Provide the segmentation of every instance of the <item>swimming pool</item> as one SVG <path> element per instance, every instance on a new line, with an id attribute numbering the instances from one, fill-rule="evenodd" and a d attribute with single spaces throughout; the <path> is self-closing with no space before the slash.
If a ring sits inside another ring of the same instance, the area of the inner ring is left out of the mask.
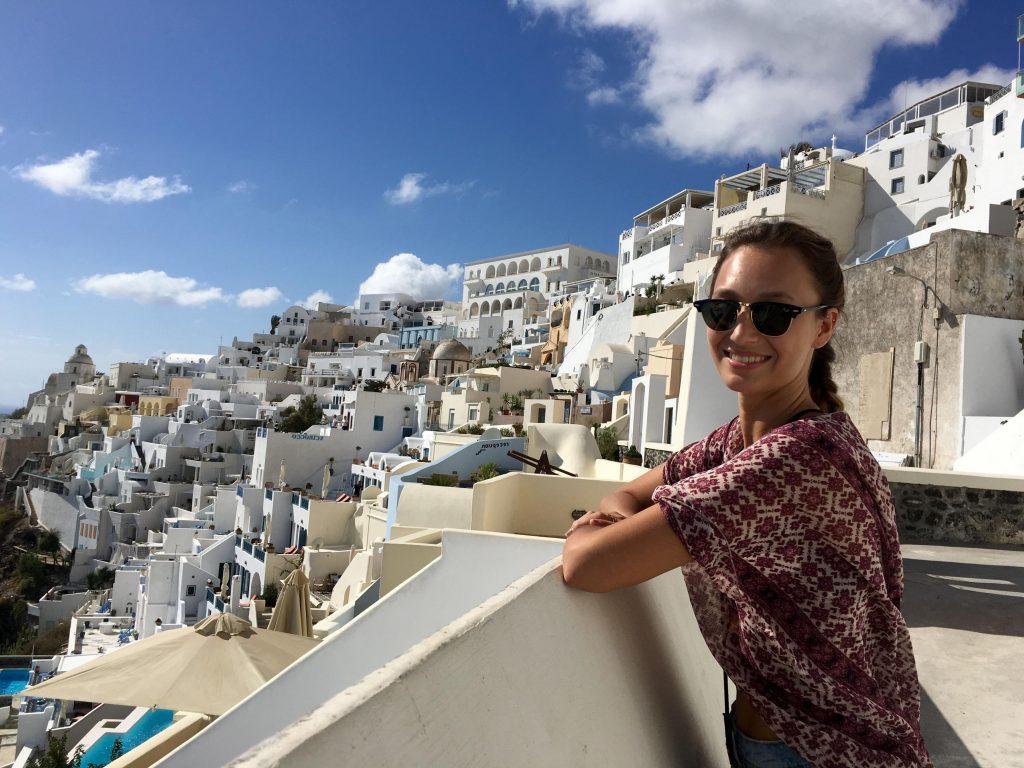
<path id="1" fill-rule="evenodd" d="M 0 695 L 13 695 L 19 693 L 28 686 L 30 675 L 30 669 L 2 669 L 0 672 Z"/>
<path id="2" fill-rule="evenodd" d="M 116 739 L 121 738 L 124 754 L 162 731 L 172 723 L 173 712 L 169 710 L 156 709 L 145 713 L 128 731 L 122 734 L 106 733 L 99 737 L 83 754 L 80 762 L 82 766 L 94 765 L 101 768 L 111 762 L 111 750 Z"/>

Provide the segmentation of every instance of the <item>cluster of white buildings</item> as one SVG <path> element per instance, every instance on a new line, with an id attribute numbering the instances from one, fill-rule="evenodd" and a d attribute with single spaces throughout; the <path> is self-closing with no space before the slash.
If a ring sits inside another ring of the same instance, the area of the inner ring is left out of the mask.
<path id="1" fill-rule="evenodd" d="M 466 263 L 460 301 L 424 300 L 400 293 L 364 295 L 350 305 L 289 306 L 271 319 L 269 330 L 218 348 L 215 354 L 172 354 L 142 362 L 120 362 L 101 374 L 83 345 L 30 398 L 21 419 L 0 421 L 0 468 L 19 508 L 57 535 L 73 557 L 72 583 L 104 567 L 114 570 L 113 584 L 101 594 L 47 596 L 35 607 L 42 621 L 70 620 L 69 654 L 114 653 L 119 646 L 225 611 L 265 627 L 281 580 L 298 568 L 311 580 L 317 649 L 198 735 L 186 737 L 160 765 L 223 765 L 286 726 L 283 752 L 313 765 L 317 743 L 340 743 L 301 718 L 317 708 L 333 714 L 336 695 L 557 555 L 571 516 L 643 469 L 617 462 L 623 450 L 635 445 L 648 467 L 735 415 L 735 398 L 723 389 L 705 349 L 703 322 L 690 303 L 703 292 L 724 237 L 751 218 L 798 220 L 828 234 L 848 268 L 869 277 L 930 245 L 942 253 L 944 274 L 959 281 L 949 230 L 973 233 L 970 248 L 1014 250 L 1024 186 L 1024 109 L 1019 84 L 963 83 L 908 107 L 868 133 L 862 152 L 797 144 L 776 161 L 724 174 L 709 191 L 687 187 L 636 215 L 610 254 L 566 243 Z M 904 338 L 893 332 L 848 344 L 838 362 L 855 376 L 879 342 L 891 353 L 890 378 L 903 360 L 945 396 L 971 400 L 973 411 L 950 409 L 945 415 L 974 430 L 937 469 L 947 469 L 1024 411 L 1024 372 L 1006 366 L 1008 380 L 983 392 L 920 367 L 919 336 Z M 882 401 L 862 376 L 860 393 L 846 398 L 859 424 L 884 412 L 886 427 L 870 441 L 881 457 L 921 461 L 920 443 L 911 445 L 920 402 Z M 982 298 L 954 306 L 953 315 L 996 317 L 1007 340 L 1024 318 L 1024 272 L 1018 269 L 999 305 L 984 301 L 999 276 L 973 275 Z M 1005 358 L 1006 348 L 965 333 L 931 340 L 937 351 L 985 367 Z M 46 728 L 63 727 L 64 708 L 43 707 L 18 741 L 26 756 L 43 745 Z M 508 451 L 547 456 L 576 477 L 534 475 Z M 537 572 L 527 590 L 551 588 Z M 364 731 L 350 718 L 352 738 Z M 417 595 L 399 587 L 417 581 Z"/>

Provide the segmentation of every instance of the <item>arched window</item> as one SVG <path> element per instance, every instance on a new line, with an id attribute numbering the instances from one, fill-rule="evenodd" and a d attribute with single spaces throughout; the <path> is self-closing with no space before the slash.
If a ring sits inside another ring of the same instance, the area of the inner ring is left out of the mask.
<path id="1" fill-rule="evenodd" d="M 499 277 L 505 276 L 506 272 L 506 268 L 505 264 L 499 264 L 496 271 L 496 276 Z"/>
<path id="2" fill-rule="evenodd" d="M 516 274 L 518 270 L 516 262 L 511 262 L 508 266 L 507 274 L 512 275 Z"/>
<path id="3" fill-rule="evenodd" d="M 515 281 L 509 281 L 506 286 L 506 291 L 508 292 L 512 292 L 516 290 L 516 285 Z"/>
<path id="4" fill-rule="evenodd" d="M 524 257 L 519 263 L 519 272 L 524 273 L 529 271 L 529 263 Z"/>
<path id="5" fill-rule="evenodd" d="M 514 303 L 512 308 L 519 309 L 523 307 L 523 301 L 521 296 L 516 298 Z"/>
<path id="6" fill-rule="evenodd" d="M 479 305 L 475 302 L 471 304 L 469 311 L 469 317 L 473 318 L 479 316 Z"/>
<path id="7" fill-rule="evenodd" d="M 539 257 L 534 257 L 531 262 L 530 267 L 531 271 L 540 271 L 542 267 L 541 261 L 540 261 Z"/>
<path id="8" fill-rule="evenodd" d="M 494 300 L 491 304 L 491 315 L 498 315 L 501 311 L 501 305 L 498 300 Z"/>
<path id="9" fill-rule="evenodd" d="M 503 311 L 512 309 L 513 305 L 511 299 L 506 298 L 501 306 Z"/>
<path id="10" fill-rule="evenodd" d="M 486 278 L 491 278 L 495 277 L 495 270 L 493 265 L 489 265 L 486 270 L 485 275 Z"/>
<path id="11" fill-rule="evenodd" d="M 530 290 L 539 292 L 540 286 L 540 282 L 539 278 L 535 277 L 530 280 L 529 286 Z"/>
<path id="12" fill-rule="evenodd" d="M 519 290 L 526 290 L 528 286 L 527 280 L 523 279 L 519 281 L 517 288 Z"/>
<path id="13" fill-rule="evenodd" d="M 495 285 L 494 293 L 497 294 L 503 293 L 505 289 L 503 284 L 499 282 Z"/>
<path id="14" fill-rule="evenodd" d="M 494 293 L 494 286 L 491 284 L 487 284 L 485 287 L 484 294 L 486 295 L 490 295 Z"/>

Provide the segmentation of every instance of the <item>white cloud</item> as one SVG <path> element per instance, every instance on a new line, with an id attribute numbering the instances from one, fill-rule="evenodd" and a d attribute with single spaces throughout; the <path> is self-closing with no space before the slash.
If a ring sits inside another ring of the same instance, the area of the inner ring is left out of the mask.
<path id="1" fill-rule="evenodd" d="M 0 288 L 10 290 L 22 292 L 28 292 L 33 291 L 36 287 L 35 281 L 26 277 L 23 273 L 18 273 L 11 278 L 0 276 Z"/>
<path id="2" fill-rule="evenodd" d="M 240 179 L 230 183 L 227 187 L 227 189 L 230 193 L 237 194 L 246 194 L 250 193 L 256 189 L 256 185 L 252 182 L 244 179 Z"/>
<path id="3" fill-rule="evenodd" d="M 110 181 L 97 181 L 92 178 L 95 161 L 101 155 L 97 150 L 90 149 L 71 155 L 55 163 L 17 166 L 15 174 L 22 179 L 36 184 L 60 196 L 84 197 L 110 203 L 136 203 L 157 201 L 169 196 L 187 193 L 192 190 L 176 176 L 171 178 L 152 176 L 141 178 L 130 176 Z"/>
<path id="4" fill-rule="evenodd" d="M 317 303 L 323 302 L 328 303 L 332 303 L 333 301 L 331 294 L 324 290 L 318 289 L 312 293 L 299 303 L 302 306 L 308 309 L 314 309 Z"/>
<path id="5" fill-rule="evenodd" d="M 241 291 L 236 298 L 238 306 L 245 308 L 260 308 L 265 307 L 276 302 L 281 302 L 284 298 L 282 292 L 276 287 L 270 286 L 263 288 L 253 288 Z"/>
<path id="6" fill-rule="evenodd" d="M 397 186 L 393 189 L 386 190 L 384 194 L 385 200 L 392 205 L 404 205 L 417 202 L 425 198 L 445 194 L 461 194 L 467 191 L 475 185 L 476 181 L 459 182 L 461 183 L 443 182 L 432 184 L 423 184 L 428 175 L 424 173 L 407 173 L 402 178 Z"/>
<path id="7" fill-rule="evenodd" d="M 0 134 L 1 136 L 4 132 L 5 131 L 5 127 L 2 125 L 0 125 Z"/>
<path id="8" fill-rule="evenodd" d="M 586 97 L 588 102 L 591 106 L 611 104 L 619 102 L 621 97 L 620 91 L 613 87 L 604 86 L 594 89 L 588 92 Z"/>
<path id="9" fill-rule="evenodd" d="M 139 272 L 129 272 L 97 274 L 77 280 L 73 288 L 80 293 L 89 293 L 111 299 L 129 299 L 140 304 L 173 304 L 187 307 L 202 306 L 212 301 L 219 301 L 229 298 L 220 288 L 200 285 L 198 281 L 190 277 L 174 277 L 161 270 L 147 270 Z"/>
<path id="10" fill-rule="evenodd" d="M 359 294 L 402 292 L 421 299 L 433 299 L 449 296 L 454 287 L 461 282 L 463 272 L 460 264 L 452 264 L 445 266 L 438 264 L 428 264 L 412 253 L 397 253 L 386 261 L 377 264 L 369 277 L 359 285 Z"/>
<path id="11" fill-rule="evenodd" d="M 836 130 L 853 133 L 864 129 L 870 116 L 884 111 L 883 105 L 864 105 L 878 52 L 884 47 L 934 44 L 953 20 L 962 0 L 792 0 L 784 4 L 752 0 L 712 3 L 701 0 L 507 0 L 512 8 L 525 8 L 536 16 L 550 11 L 574 30 L 630 34 L 637 61 L 631 80 L 614 88 L 617 95 L 632 94 L 652 118 L 634 137 L 655 142 L 676 155 L 739 155 L 768 152 L 802 139 L 823 139 Z M 607 103 L 612 85 L 598 82 L 605 72 L 604 61 L 586 55 L 571 80 L 586 89 L 590 103 Z"/>

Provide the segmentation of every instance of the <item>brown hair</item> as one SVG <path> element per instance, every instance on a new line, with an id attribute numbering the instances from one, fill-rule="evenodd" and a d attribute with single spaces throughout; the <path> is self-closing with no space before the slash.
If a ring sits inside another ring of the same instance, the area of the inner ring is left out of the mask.
<path id="1" fill-rule="evenodd" d="M 844 278 L 835 249 L 831 241 L 807 227 L 790 221 L 756 221 L 736 229 L 726 236 L 723 247 L 713 270 L 711 285 L 713 289 L 721 267 L 727 257 L 740 247 L 752 245 L 767 249 L 789 249 L 799 256 L 810 274 L 819 291 L 821 304 L 842 310 L 845 304 Z M 830 341 L 814 352 L 808 378 L 811 397 L 824 412 L 842 411 L 843 405 L 831 373 L 831 366 L 836 356 Z"/>

